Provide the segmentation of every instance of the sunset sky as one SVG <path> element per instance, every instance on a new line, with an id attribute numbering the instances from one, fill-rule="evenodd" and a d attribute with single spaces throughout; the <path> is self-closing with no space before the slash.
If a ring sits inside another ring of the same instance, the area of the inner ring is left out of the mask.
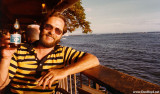
<path id="1" fill-rule="evenodd" d="M 160 0 L 82 0 L 82 5 L 85 9 L 87 20 L 91 22 L 91 28 L 93 31 L 93 33 L 117 33 L 136 32 L 145 32 L 160 31 Z M 81 33 L 81 32 L 82 31 L 78 32 Z"/>

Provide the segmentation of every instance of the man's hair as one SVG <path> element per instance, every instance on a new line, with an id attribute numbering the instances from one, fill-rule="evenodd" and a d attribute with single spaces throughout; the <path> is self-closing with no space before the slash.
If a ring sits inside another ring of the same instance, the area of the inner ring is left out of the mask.
<path id="1" fill-rule="evenodd" d="M 46 15 L 42 21 L 41 25 L 40 26 L 40 31 L 44 30 L 43 29 L 43 27 L 50 17 L 59 17 L 60 18 L 64 21 L 65 25 L 64 23 L 63 33 L 64 35 L 67 31 L 67 26 L 65 17 L 59 12 L 56 12 L 49 15 Z"/>

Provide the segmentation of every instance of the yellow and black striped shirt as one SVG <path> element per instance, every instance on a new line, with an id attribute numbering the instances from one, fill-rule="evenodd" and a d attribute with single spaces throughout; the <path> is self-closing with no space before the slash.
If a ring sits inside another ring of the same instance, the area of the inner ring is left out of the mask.
<path id="1" fill-rule="evenodd" d="M 31 94 L 35 93 L 40 94 L 52 94 L 54 91 L 54 89 L 57 84 L 57 82 L 53 83 L 51 89 L 48 89 L 42 90 L 42 86 L 37 87 L 37 82 L 35 82 L 37 79 L 39 77 L 49 69 L 52 68 L 62 68 L 67 65 L 75 62 L 80 58 L 85 55 L 85 53 L 80 51 L 78 51 L 70 47 L 67 47 L 58 45 L 47 55 L 41 60 L 38 60 L 33 46 L 28 44 L 23 44 L 18 49 L 16 53 L 14 53 L 14 54 L 11 61 L 9 69 L 9 77 L 11 80 L 10 86 L 10 90 L 12 93 L 25 94 Z"/>

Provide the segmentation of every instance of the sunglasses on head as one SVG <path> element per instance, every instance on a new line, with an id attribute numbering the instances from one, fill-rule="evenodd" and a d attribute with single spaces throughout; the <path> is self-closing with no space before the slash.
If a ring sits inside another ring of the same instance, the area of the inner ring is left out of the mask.
<path id="1" fill-rule="evenodd" d="M 51 25 L 49 24 L 45 24 L 43 27 L 43 29 L 47 30 L 51 30 L 55 29 L 55 32 L 57 35 L 63 34 L 62 33 L 63 31 L 56 27 L 57 28 L 55 28 Z"/>

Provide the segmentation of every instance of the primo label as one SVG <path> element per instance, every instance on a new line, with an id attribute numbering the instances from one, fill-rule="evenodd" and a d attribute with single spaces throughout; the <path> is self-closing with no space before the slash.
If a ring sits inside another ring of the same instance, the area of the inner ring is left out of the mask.
<path id="1" fill-rule="evenodd" d="M 10 43 L 20 44 L 21 42 L 21 35 L 19 34 L 11 34 L 10 41 Z"/>

